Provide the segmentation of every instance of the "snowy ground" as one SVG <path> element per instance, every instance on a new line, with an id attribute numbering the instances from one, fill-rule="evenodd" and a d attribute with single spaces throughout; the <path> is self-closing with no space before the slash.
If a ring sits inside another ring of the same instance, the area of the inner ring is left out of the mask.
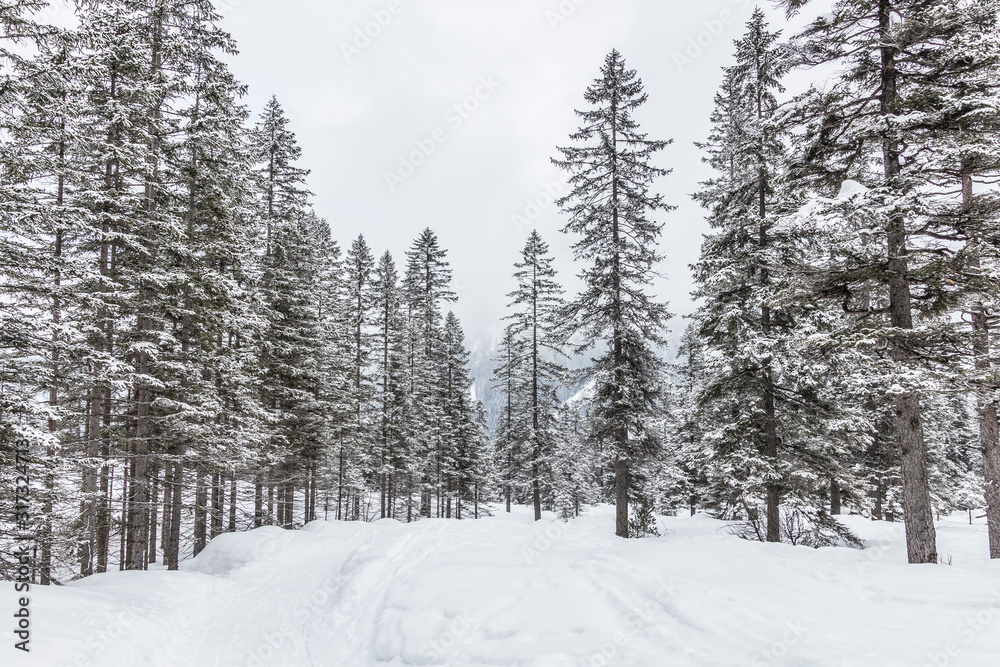
<path id="1" fill-rule="evenodd" d="M 296 533 L 270 528 L 219 537 L 181 572 L 111 573 L 59 588 L 32 589 L 32 654 L 14 652 L 10 633 L 0 652 L 0 666 L 187 667 L 223 665 L 366 666 L 370 665 L 527 666 L 825 666 L 1000 666 L 1000 564 L 987 561 L 985 527 L 954 518 L 939 524 L 939 549 L 951 566 L 906 566 L 902 526 L 846 518 L 870 546 L 865 550 L 807 548 L 746 542 L 727 535 L 723 524 L 705 517 L 666 519 L 663 538 L 623 541 L 612 537 L 613 518 L 606 507 L 568 524 L 550 520 L 534 524 L 524 512 L 476 521 L 422 521 L 416 524 L 315 523 Z M 7 585 L 7 609 L 14 605 L 12 585 Z"/>

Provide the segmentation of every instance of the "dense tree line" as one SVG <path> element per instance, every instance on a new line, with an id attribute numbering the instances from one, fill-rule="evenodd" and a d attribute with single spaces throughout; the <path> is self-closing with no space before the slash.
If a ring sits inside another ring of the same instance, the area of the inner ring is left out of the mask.
<path id="1" fill-rule="evenodd" d="M 402 276 L 388 252 L 376 263 L 364 237 L 342 253 L 329 225 L 313 211 L 296 139 L 281 105 L 273 98 L 254 123 L 242 100 L 245 90 L 222 61 L 236 50 L 209 1 L 119 0 L 76 3 L 77 25 L 65 31 L 32 20 L 44 2 L 3 2 L 0 101 L 2 168 L 2 398 L 0 429 L 33 441 L 38 578 L 43 584 L 115 568 L 142 569 L 160 560 L 171 569 L 222 532 L 271 524 L 290 528 L 319 517 L 351 519 L 475 516 L 490 457 L 478 403 L 472 399 L 461 324 L 445 307 L 454 299 L 446 255 L 431 229 L 414 241 Z M 14 471 L 4 451 L 4 479 Z"/>
<path id="2" fill-rule="evenodd" d="M 0 425 L 5 443 L 20 435 L 31 440 L 38 579 L 43 583 L 162 561 L 171 570 L 222 532 L 271 525 L 293 528 L 309 521 L 478 517 L 487 502 L 520 503 L 569 518 L 595 502 L 612 502 L 621 538 L 657 534 L 655 514 L 698 509 L 728 520 L 744 538 L 813 545 L 860 543 L 835 517 L 846 511 L 881 520 L 904 519 L 911 562 L 936 562 L 935 516 L 987 506 L 991 555 L 1000 558 L 1000 448 L 994 331 L 1000 261 L 1000 41 L 996 0 L 843 0 L 789 41 L 756 10 L 724 71 L 702 152 L 713 174 L 694 195 L 711 226 L 693 270 L 696 302 L 675 351 L 667 350 L 669 310 L 654 294 L 662 235 L 674 209 L 657 192 L 666 140 L 648 138 L 636 119 L 648 97 L 637 73 L 613 50 L 584 97 L 580 128 L 552 162 L 567 174 L 569 193 L 559 201 L 584 288 L 566 296 L 546 240 L 532 231 L 514 267 L 506 327 L 492 360 L 498 412 L 491 439 L 473 384 L 446 251 L 430 228 L 419 233 L 400 264 L 359 236 L 343 252 L 330 226 L 313 211 L 299 145 L 276 98 L 253 120 L 240 85 L 223 62 L 236 49 L 209 0 L 80 0 L 72 30 L 42 25 L 33 19 L 45 2 L 0 2 Z M 825 87 L 787 95 L 782 81 L 795 68 L 830 67 L 837 73 Z M 784 0 L 790 14 L 807 2 Z M 14 474 L 4 448 L 3 475 Z"/>

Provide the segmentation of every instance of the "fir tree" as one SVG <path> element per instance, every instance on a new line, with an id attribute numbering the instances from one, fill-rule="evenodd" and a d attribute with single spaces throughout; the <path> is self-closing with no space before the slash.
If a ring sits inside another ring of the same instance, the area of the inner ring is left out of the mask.
<path id="1" fill-rule="evenodd" d="M 262 463 L 268 466 L 268 517 L 283 526 L 291 526 L 295 484 L 300 474 L 298 457 L 316 447 L 320 436 L 322 419 L 318 406 L 318 377 L 322 339 L 315 291 L 318 280 L 316 247 L 330 236 L 325 222 L 317 219 L 307 207 L 304 179 L 307 173 L 294 165 L 301 152 L 282 109 L 275 98 L 271 98 L 252 134 L 252 154 L 257 159 L 256 179 L 264 231 L 262 286 L 268 320 L 262 341 L 261 360 L 264 371 L 262 395 L 264 405 L 274 423 L 268 448 L 262 455 Z M 260 497 L 264 479 L 259 479 L 256 494 Z M 271 518 L 276 505 L 277 515 Z"/>
<path id="2" fill-rule="evenodd" d="M 832 13 L 815 20 L 800 36 L 798 52 L 804 65 L 835 63 L 842 72 L 829 92 L 811 92 L 802 98 L 793 117 L 803 124 L 797 170 L 800 181 L 827 197 L 802 224 L 823 226 L 828 242 L 811 267 L 816 293 L 858 315 L 840 337 L 845 346 L 864 347 L 869 340 L 885 341 L 887 355 L 874 348 L 870 370 L 883 379 L 882 403 L 893 403 L 894 427 L 899 446 L 909 561 L 915 563 L 937 562 L 926 440 L 922 423 L 922 395 L 934 388 L 928 369 L 957 360 L 951 327 L 942 316 L 957 307 L 962 279 L 955 275 L 951 249 L 929 218 L 938 196 L 926 187 L 933 161 L 922 158 L 935 148 L 934 131 L 946 125 L 938 104 L 942 84 L 958 95 L 963 81 L 991 63 L 987 59 L 946 56 L 949 42 L 962 34 L 978 32 L 971 3 L 951 2 L 941 5 L 920 0 L 840 0 Z M 842 185 L 850 179 L 864 186 L 853 197 Z M 798 1 L 784 3 L 792 12 L 804 3 Z"/>
<path id="3" fill-rule="evenodd" d="M 374 374 L 378 413 L 377 423 L 379 436 L 376 447 L 381 518 L 395 518 L 396 495 L 399 485 L 399 477 L 406 471 L 405 444 L 403 437 L 403 416 L 406 405 L 405 322 L 402 309 L 403 299 L 394 260 L 387 251 L 381 257 L 374 273 L 372 289 L 374 355 L 377 360 Z"/>
<path id="4" fill-rule="evenodd" d="M 503 337 L 495 361 L 492 379 L 493 387 L 502 397 L 503 405 L 494 437 L 498 466 L 502 472 L 505 509 L 507 513 L 511 512 L 515 476 L 521 465 L 521 444 L 524 440 L 524 424 L 515 408 L 515 379 L 519 357 L 512 324 L 505 326 Z"/>
<path id="5" fill-rule="evenodd" d="M 639 129 L 632 115 L 648 99 L 634 70 L 628 70 L 620 53 L 613 50 L 607 57 L 600 76 L 586 92 L 585 99 L 594 108 L 577 112 L 585 125 L 570 138 L 578 145 L 559 149 L 563 157 L 553 162 L 570 173 L 571 193 L 558 202 L 570 218 L 563 231 L 583 237 L 574 244 L 575 259 L 588 262 L 581 275 L 586 289 L 569 305 L 568 318 L 582 342 L 580 350 L 600 344 L 603 349 L 589 370 L 598 382 L 593 418 L 596 437 L 612 452 L 615 478 L 616 534 L 628 538 L 629 467 L 660 447 L 657 435 L 650 427 L 650 418 L 660 396 L 662 363 L 657 349 L 665 343 L 663 334 L 669 314 L 665 305 L 653 301 L 645 291 L 652 281 L 654 268 L 660 257 L 655 248 L 663 226 L 648 216 L 671 208 L 649 190 L 654 180 L 668 172 L 651 164 L 653 156 L 670 142 L 649 140 Z"/>
<path id="6" fill-rule="evenodd" d="M 415 489 L 412 478 L 415 474 L 419 483 L 420 500 L 419 511 L 422 516 L 432 516 L 432 498 L 437 498 L 436 513 L 442 517 L 443 445 L 444 397 L 441 384 L 444 359 L 442 306 L 457 299 L 450 288 L 451 270 L 446 259 L 447 252 L 440 247 L 437 237 L 430 229 L 425 229 L 407 251 L 407 266 L 403 284 L 407 315 L 407 344 L 410 408 L 407 413 L 407 436 L 412 448 L 410 455 L 412 465 L 409 484 L 411 494 Z M 413 511 L 408 508 L 408 519 Z"/>
<path id="7" fill-rule="evenodd" d="M 340 486 L 344 487 L 344 475 L 348 467 L 356 470 L 373 468 L 366 459 L 370 451 L 370 435 L 372 428 L 368 411 L 371 404 L 373 390 L 370 374 L 371 337 L 369 332 L 373 307 L 372 281 L 375 264 L 370 250 L 363 236 L 359 236 L 348 251 L 345 259 L 346 313 L 350 330 L 350 350 L 352 366 L 352 382 L 353 392 L 352 403 L 353 421 L 346 446 L 340 449 Z M 347 485 L 347 491 L 357 509 L 356 499 L 362 488 L 357 482 Z"/>
<path id="8" fill-rule="evenodd" d="M 531 500 L 536 521 L 541 519 L 543 485 L 551 486 L 551 460 L 554 453 L 556 437 L 555 415 L 558 403 L 556 392 L 566 373 L 559 363 L 564 353 L 562 348 L 560 315 L 565 305 L 562 299 L 562 289 L 556 281 L 548 246 L 534 230 L 523 248 L 521 261 L 515 264 L 517 289 L 507 296 L 512 300 L 508 307 L 513 311 L 507 318 L 511 321 L 508 331 L 512 357 L 511 399 L 518 415 L 508 414 L 507 419 L 516 419 L 523 424 L 524 436 L 523 450 L 526 454 L 523 464 L 531 490 Z"/>

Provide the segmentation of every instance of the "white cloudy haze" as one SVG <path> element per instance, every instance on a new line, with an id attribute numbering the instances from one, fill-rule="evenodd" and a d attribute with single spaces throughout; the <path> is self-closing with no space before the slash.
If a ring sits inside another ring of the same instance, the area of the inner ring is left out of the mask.
<path id="1" fill-rule="evenodd" d="M 225 28 L 239 41 L 241 54 L 231 62 L 235 72 L 250 88 L 249 102 L 256 114 L 270 95 L 276 94 L 289 115 L 300 142 L 316 206 L 344 247 L 361 232 L 378 254 L 388 248 L 402 265 L 404 250 L 423 227 L 432 227 L 449 250 L 460 300 L 455 308 L 473 345 L 497 332 L 512 283 L 511 270 L 529 229 L 514 218 L 531 219 L 556 253 L 563 283 L 573 288 L 575 271 L 557 207 L 548 205 L 536 213 L 529 204 L 549 202 L 545 189 L 561 179 L 549 160 L 577 126 L 573 109 L 584 107 L 583 94 L 611 48 L 618 48 L 643 79 L 650 99 L 638 118 L 651 137 L 676 140 L 662 155 L 661 165 L 674 170 L 658 187 L 677 211 L 664 215 L 663 277 L 658 292 L 680 314 L 691 311 L 689 266 L 697 257 L 705 220 L 689 196 L 708 173 L 693 142 L 705 138 L 715 89 L 754 4 L 747 0 L 502 0 L 280 0 L 221 0 Z M 421 148 L 427 156 L 411 175 L 399 164 Z M 765 3 L 776 27 L 785 25 L 784 14 Z"/>

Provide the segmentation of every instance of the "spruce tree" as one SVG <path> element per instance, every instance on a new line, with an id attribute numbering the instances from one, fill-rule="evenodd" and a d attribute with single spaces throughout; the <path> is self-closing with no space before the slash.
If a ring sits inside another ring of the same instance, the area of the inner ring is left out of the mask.
<path id="1" fill-rule="evenodd" d="M 419 514 L 430 517 L 435 508 L 438 516 L 442 516 L 444 507 L 442 502 L 444 465 L 444 390 L 441 383 L 445 359 L 442 306 L 457 299 L 450 287 L 451 269 L 446 259 L 447 251 L 440 247 L 437 236 L 429 229 L 425 229 L 407 250 L 407 264 L 403 285 L 407 316 L 407 360 L 410 398 L 406 429 L 411 448 L 412 467 L 408 483 L 410 496 L 416 489 L 420 494 Z M 438 502 L 433 510 L 432 501 L 435 497 Z M 407 509 L 409 519 L 413 509 Z"/>
<path id="2" fill-rule="evenodd" d="M 811 224 L 824 227 L 829 241 L 810 269 L 816 294 L 859 315 L 840 337 L 846 346 L 872 347 L 863 341 L 885 341 L 885 355 L 879 347 L 872 348 L 871 373 L 883 380 L 882 405 L 891 404 L 900 457 L 909 562 L 937 563 L 937 553 L 921 395 L 934 387 L 927 370 L 956 361 L 946 314 L 955 310 L 961 294 L 949 244 L 929 218 L 938 196 L 927 187 L 935 142 L 933 131 L 946 125 L 937 102 L 942 84 L 958 95 L 964 79 L 991 64 L 969 52 L 960 58 L 946 56 L 949 41 L 976 30 L 971 3 L 916 0 L 839 0 L 831 13 L 814 21 L 798 38 L 798 53 L 803 65 L 835 64 L 840 73 L 830 90 L 803 95 L 793 115 L 802 125 L 797 176 L 825 198 L 813 211 Z M 844 181 L 854 181 L 863 186 L 851 197 Z M 791 12 L 806 3 L 800 0 L 783 2 Z"/>
<path id="3" fill-rule="evenodd" d="M 496 365 L 493 370 L 492 380 L 494 389 L 502 398 L 502 407 L 494 438 L 498 466 L 502 474 L 505 511 L 510 514 L 513 498 L 516 472 L 521 469 L 521 443 L 525 441 L 523 421 L 521 417 L 521 410 L 515 408 L 516 393 L 515 380 L 520 359 L 514 334 L 512 322 L 505 327 L 503 337 L 494 361 Z"/>
<path id="4" fill-rule="evenodd" d="M 353 422 L 348 432 L 349 436 L 340 453 L 340 486 L 345 488 L 347 498 L 357 508 L 357 500 L 363 488 L 361 479 L 356 479 L 345 485 L 345 472 L 360 473 L 374 468 L 370 459 L 372 426 L 369 413 L 373 390 L 370 369 L 371 343 L 370 326 L 373 314 L 373 273 L 376 263 L 363 236 L 359 236 L 351 245 L 345 258 L 346 314 L 350 331 L 350 347 L 353 395 L 352 400 Z"/>
<path id="5" fill-rule="evenodd" d="M 258 504 L 266 480 L 268 493 L 268 519 L 288 528 L 292 525 L 295 485 L 300 479 L 300 457 L 317 446 L 323 418 L 319 410 L 318 379 L 322 339 L 315 290 L 319 276 L 316 251 L 317 245 L 329 237 L 329 228 L 309 210 L 304 180 L 308 172 L 295 166 L 302 152 L 288 126 L 289 122 L 277 99 L 271 98 L 251 135 L 251 150 L 256 162 L 256 186 L 264 235 L 261 286 L 266 305 L 267 324 L 261 343 L 261 361 L 264 372 L 262 392 L 263 404 L 274 424 L 267 449 L 261 453 L 260 463 L 266 467 L 268 479 L 258 478 L 256 491 Z"/>
<path id="6" fill-rule="evenodd" d="M 762 540 L 780 542 L 783 524 L 780 507 L 784 495 L 790 516 L 810 512 L 815 488 L 802 482 L 810 476 L 825 482 L 839 470 L 838 436 L 823 429 L 836 419 L 846 423 L 846 414 L 834 414 L 832 390 L 840 385 L 834 371 L 842 361 L 820 353 L 803 355 L 804 343 L 830 331 L 826 316 L 795 308 L 787 299 L 790 269 L 802 264 L 803 242 L 781 226 L 782 215 L 800 208 L 802 195 L 787 188 L 787 158 L 782 130 L 775 122 L 779 107 L 776 95 L 782 91 L 780 80 L 790 65 L 787 49 L 779 43 L 780 34 L 769 31 L 763 12 L 757 9 L 747 25 L 747 33 L 736 43 L 735 64 L 724 69 L 724 82 L 717 97 L 710 140 L 700 145 L 717 174 L 694 196 L 708 211 L 712 233 L 706 236 L 698 263 L 693 267 L 700 305 L 694 316 L 691 345 L 700 346 L 695 419 L 709 425 L 700 436 L 713 450 L 701 471 L 711 488 L 712 502 L 732 517 L 745 511 Z M 760 521 L 756 497 L 764 496 L 764 518 Z"/>
<path id="7" fill-rule="evenodd" d="M 403 298 L 394 261 L 390 253 L 386 252 L 381 257 L 374 273 L 372 288 L 373 326 L 373 355 L 376 359 L 374 375 L 376 402 L 378 411 L 377 428 L 379 436 L 375 447 L 380 499 L 380 518 L 395 518 L 396 495 L 399 487 L 399 478 L 406 471 L 405 444 L 403 437 L 403 418 L 406 405 L 405 320 L 403 316 Z"/>
<path id="8" fill-rule="evenodd" d="M 588 263 L 581 275 L 586 288 L 568 307 L 568 319 L 580 340 L 579 350 L 601 346 L 589 369 L 597 384 L 593 421 L 596 436 L 611 454 L 615 477 L 616 535 L 628 538 L 629 469 L 660 446 L 657 434 L 650 427 L 650 419 L 661 395 L 663 363 L 659 357 L 669 312 L 647 293 L 660 257 L 656 249 L 663 225 L 649 216 L 672 208 L 649 190 L 655 180 L 669 172 L 653 165 L 652 158 L 670 142 L 651 140 L 640 131 L 633 115 L 648 99 L 634 70 L 628 70 L 619 51 L 612 51 L 607 57 L 600 76 L 588 89 L 584 98 L 593 108 L 577 112 L 584 124 L 571 138 L 576 145 L 559 149 L 562 157 L 552 161 L 570 174 L 571 193 L 558 202 L 570 219 L 562 231 L 582 237 L 574 244 L 575 259 Z"/>
<path id="9" fill-rule="evenodd" d="M 1000 90 L 996 84 L 1000 73 L 1000 43 L 995 39 L 1000 25 L 1000 4 L 994 0 L 971 3 L 955 3 L 941 19 L 957 24 L 945 42 L 934 45 L 937 62 L 962 64 L 927 80 L 922 89 L 922 105 L 930 110 L 920 135 L 933 152 L 933 159 L 926 161 L 925 173 L 937 192 L 944 193 L 931 211 L 927 224 L 936 236 L 964 246 L 954 257 L 962 294 L 959 305 L 971 325 L 971 336 L 960 344 L 971 353 L 971 364 L 957 364 L 946 381 L 953 386 L 969 386 L 978 398 L 979 439 L 983 455 L 991 558 L 1000 558 L 1000 428 L 997 415 L 996 377 L 991 357 L 993 320 L 992 311 L 1000 296 L 994 276 L 1000 262 L 994 238 L 1000 222 L 1000 200 L 989 186 L 1000 178 Z M 956 469 L 955 475 L 966 476 Z"/>
<path id="10" fill-rule="evenodd" d="M 558 405 L 556 392 L 566 374 L 559 362 L 564 357 L 560 317 L 565 305 L 562 298 L 562 289 L 556 281 L 548 246 L 536 231 L 532 231 L 523 248 L 521 261 L 516 263 L 514 276 L 519 287 L 507 296 L 512 300 L 508 307 L 512 312 L 506 318 L 511 321 L 508 330 L 513 358 L 512 399 L 518 413 L 517 419 L 523 424 L 524 436 L 523 450 L 526 454 L 523 463 L 531 491 L 531 500 L 536 521 L 541 519 L 543 486 L 551 487 L 551 462 L 556 444 L 556 412 Z"/>
<path id="11" fill-rule="evenodd" d="M 248 469 L 262 442 L 263 417 L 254 385 L 259 373 L 254 352 L 264 322 L 255 309 L 254 217 L 249 153 L 244 128 L 249 113 L 239 100 L 245 91 L 219 57 L 236 52 L 232 39 L 217 27 L 219 17 L 205 4 L 191 4 L 187 9 L 183 65 L 189 102 L 175 110 L 180 124 L 164 168 L 175 188 L 168 203 L 178 212 L 183 224 L 183 240 L 173 258 L 177 279 L 168 287 L 173 299 L 166 312 L 175 335 L 158 355 L 165 374 L 157 402 L 163 474 L 163 559 L 171 570 L 179 565 L 185 463 L 192 460 L 200 471 L 210 466 L 217 498 L 223 473 L 235 484 L 237 473 Z M 212 509 L 216 531 L 221 530 L 221 497 Z M 236 504 L 230 487 L 230 514 Z M 154 538 L 149 559 L 156 559 Z"/>

